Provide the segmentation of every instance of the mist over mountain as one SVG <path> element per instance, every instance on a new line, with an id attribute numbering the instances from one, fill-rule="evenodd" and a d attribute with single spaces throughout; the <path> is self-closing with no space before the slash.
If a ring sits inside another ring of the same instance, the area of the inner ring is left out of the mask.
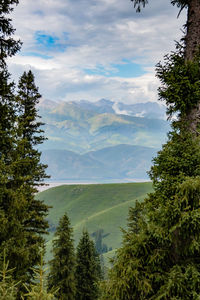
<path id="1" fill-rule="evenodd" d="M 92 151 L 82 155 L 66 150 L 44 150 L 42 154 L 42 161 L 48 165 L 47 173 L 51 174 L 51 180 L 60 180 L 77 181 L 82 180 L 95 181 L 110 181 L 114 180 L 127 181 L 145 179 L 143 180 L 148 180 L 148 176 L 146 172 L 150 169 L 152 157 L 156 155 L 156 149 L 147 147 L 126 145 L 115 146 L 106 148 L 96 151 Z"/>
<path id="2" fill-rule="evenodd" d="M 48 164 L 48 172 L 52 176 L 52 180 L 96 180 L 129 179 L 133 178 L 138 179 L 147 179 L 146 171 L 150 168 L 152 157 L 155 156 L 156 152 L 166 140 L 166 134 L 170 128 L 169 122 L 166 121 L 165 108 L 157 103 L 145 103 L 128 105 L 121 103 L 117 103 L 106 99 L 102 99 L 93 103 L 86 100 L 66 102 L 56 102 L 49 100 L 42 100 L 38 107 L 42 120 L 45 124 L 44 128 L 45 134 L 48 139 L 41 147 L 42 153 L 42 161 Z"/>

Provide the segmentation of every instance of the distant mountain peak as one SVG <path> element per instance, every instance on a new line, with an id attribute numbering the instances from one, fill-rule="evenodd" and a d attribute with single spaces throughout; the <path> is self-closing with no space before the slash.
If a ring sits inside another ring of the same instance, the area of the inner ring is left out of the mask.
<path id="1" fill-rule="evenodd" d="M 65 101 L 57 102 L 47 99 L 42 99 L 38 105 L 39 108 L 44 110 L 45 109 L 49 111 L 63 111 L 63 112 L 67 109 L 87 110 L 88 112 L 90 111 L 99 114 L 107 113 L 119 115 L 126 115 L 136 117 L 152 119 L 159 119 L 166 120 L 166 107 L 163 105 L 156 102 L 137 103 L 131 104 L 127 104 L 122 102 L 118 102 L 112 101 L 108 99 L 103 98 L 95 102 L 91 102 L 87 100 L 73 101 Z"/>
<path id="2" fill-rule="evenodd" d="M 97 105 L 107 105 L 111 106 L 115 103 L 113 101 L 106 99 L 103 98 L 94 103 Z"/>
<path id="3" fill-rule="evenodd" d="M 58 106 L 58 103 L 54 101 L 47 99 L 42 98 L 38 104 L 39 109 L 40 108 L 53 109 L 57 106 Z"/>

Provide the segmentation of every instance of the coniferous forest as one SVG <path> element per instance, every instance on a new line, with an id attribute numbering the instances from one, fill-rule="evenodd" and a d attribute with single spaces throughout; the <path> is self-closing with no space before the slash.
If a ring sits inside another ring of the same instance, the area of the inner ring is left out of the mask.
<path id="1" fill-rule="evenodd" d="M 167 299 L 200 299 L 200 148 L 199 144 L 200 92 L 200 0 L 170 0 L 171 4 L 177 7 L 178 16 L 185 8 L 187 12 L 187 21 L 184 27 L 184 37 L 176 43 L 176 50 L 166 55 L 163 63 L 158 63 L 156 67 L 157 76 L 161 83 L 158 93 L 159 99 L 166 103 L 168 117 L 172 119 L 172 129 L 168 134 L 168 140 L 154 159 L 149 175 L 153 183 L 154 191 L 148 195 L 143 202 L 138 202 L 129 210 L 128 229 L 123 231 L 122 245 L 112 262 L 112 267 L 104 279 L 97 252 L 88 232 L 84 230 L 76 250 L 74 246 L 73 231 L 67 213 L 60 220 L 55 233 L 52 253 L 53 257 L 46 269 L 45 256 L 45 237 L 49 227 L 47 220 L 49 207 L 43 202 L 34 198 L 38 188 L 48 176 L 45 171 L 47 166 L 40 162 L 41 154 L 37 147 L 46 140 L 36 106 L 41 97 L 32 71 L 24 72 L 17 83 L 13 82 L 7 66 L 8 58 L 14 56 L 20 49 L 22 42 L 14 38 L 15 27 L 13 28 L 11 19 L 12 11 L 19 1 L 15 0 L 0 0 L 0 225 L 0 299 L 37 299 L 100 300 Z M 134 7 L 138 13 L 148 4 L 148 0 L 132 0 Z"/>

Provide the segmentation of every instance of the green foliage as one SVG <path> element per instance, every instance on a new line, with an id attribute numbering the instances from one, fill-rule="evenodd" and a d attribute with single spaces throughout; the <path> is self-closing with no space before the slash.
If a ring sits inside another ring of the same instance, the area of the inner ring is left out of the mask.
<path id="1" fill-rule="evenodd" d="M 50 289 L 57 287 L 60 288 L 56 294 L 59 300 L 74 300 L 76 292 L 75 274 L 75 256 L 72 235 L 72 229 L 70 226 L 70 222 L 68 217 L 66 214 L 60 219 L 58 227 L 55 234 L 55 238 L 53 242 L 53 258 L 50 262 L 50 270 L 48 278 L 48 285 Z"/>
<path id="2" fill-rule="evenodd" d="M 34 273 L 34 277 L 35 283 L 31 284 L 30 288 L 25 285 L 26 289 L 29 292 L 24 295 L 26 298 L 24 299 L 33 300 L 51 300 L 56 299 L 55 296 L 54 296 L 58 289 L 52 290 L 48 292 L 47 290 L 46 283 L 46 279 L 45 272 L 46 274 L 46 269 L 44 269 L 43 253 L 41 252 L 39 268 L 33 268 Z"/>
<path id="3" fill-rule="evenodd" d="M 37 111 L 37 105 L 41 97 L 36 86 L 34 80 L 34 75 L 30 70 L 28 73 L 24 72 L 19 81 L 18 87 L 17 102 L 18 106 L 17 131 L 17 137 L 16 160 L 18 159 L 20 163 L 16 163 L 15 170 L 17 178 L 15 178 L 15 182 L 18 178 L 20 184 L 25 181 L 26 185 L 31 186 L 36 186 L 40 184 L 44 179 L 50 177 L 45 174 L 45 170 L 46 166 L 40 163 L 40 158 L 41 154 L 36 147 L 43 142 L 45 138 L 43 134 L 44 132 L 40 127 L 45 124 L 39 121 L 40 117 Z"/>
<path id="4" fill-rule="evenodd" d="M 15 31 L 11 24 L 11 19 L 7 18 L 6 15 L 13 11 L 13 5 L 17 5 L 19 1 L 17 0 L 2 0 L 0 6 L 0 17 L 1 21 L 0 26 L 0 46 L 1 44 L 0 51 L 0 68 L 5 67 L 5 59 L 14 55 L 18 51 L 19 51 L 21 44 L 21 42 L 14 39 L 12 37 Z"/>
<path id="5" fill-rule="evenodd" d="M 101 270 L 99 257 L 95 249 L 94 242 L 90 240 L 89 235 L 87 231 L 83 231 L 83 233 L 77 248 L 77 262 L 76 271 L 77 289 L 76 300 L 93 300 L 98 299 L 99 293 L 98 281 L 100 280 L 101 276 Z"/>
<path id="6" fill-rule="evenodd" d="M 5 250 L 4 252 L 2 269 L 0 272 L 0 299 L 3 300 L 15 300 L 17 295 L 17 287 L 18 283 L 14 283 L 13 279 L 12 278 L 13 269 L 9 269 L 9 263 L 6 259 Z"/>
<path id="7" fill-rule="evenodd" d="M 11 156 L 14 145 L 14 124 L 16 120 L 15 112 L 16 108 L 15 97 L 13 93 L 14 91 L 14 83 L 9 81 L 10 78 L 5 61 L 6 57 L 12 56 L 19 50 L 20 46 L 20 42 L 13 39 L 14 30 L 11 24 L 11 20 L 7 18 L 7 14 L 11 12 L 13 8 L 12 5 L 14 4 L 18 4 L 17 0 L 5 0 L 1 1 L 0 10 L 0 20 L 1 18 L 0 27 L 0 90 L 0 155 L 0 164 L 1 168 L 0 175 L 0 204 L 5 201 L 6 196 L 8 193 L 7 189 L 9 180 L 11 176 L 11 164 L 12 160 Z"/>
<path id="8" fill-rule="evenodd" d="M 31 72 L 22 76 L 19 83 L 19 92 L 17 98 L 15 94 L 15 86 L 13 82 L 9 83 L 10 75 L 7 70 L 6 59 L 12 56 L 20 49 L 21 43 L 13 38 L 14 30 L 11 23 L 11 19 L 6 16 L 13 10 L 13 4 L 18 4 L 18 0 L 2 0 L 0 6 L 0 79 L 0 185 L 0 221 L 2 225 L 0 232 L 0 252 L 6 251 L 9 262 L 9 266 L 13 269 L 13 279 L 20 282 L 18 286 L 18 297 L 19 299 L 22 287 L 22 282 L 30 282 L 33 272 L 31 269 L 39 260 L 39 247 L 43 242 L 42 234 L 46 232 L 48 225 L 45 219 L 48 208 L 40 201 L 36 201 L 34 197 L 36 190 L 35 186 L 45 177 L 44 166 L 40 164 L 40 153 L 34 149 L 38 144 L 44 140 L 39 129 L 40 124 L 37 120 L 36 105 L 40 96 L 34 84 L 34 78 Z M 1 260 L 1 265 L 3 269 L 3 263 Z M 23 92 L 26 88 L 26 93 Z"/>
<path id="9" fill-rule="evenodd" d="M 12 131 L 11 139 L 12 143 L 9 149 L 9 156 L 4 154 L 7 164 L 2 165 L 1 171 L 3 183 L 1 197 L 2 220 L 4 221 L 4 232 L 1 232 L 2 237 L 0 245 L 0 249 L 6 249 L 8 254 L 10 265 L 14 270 L 13 275 L 16 280 L 20 280 L 20 294 L 23 289 L 22 282 L 30 282 L 33 275 L 32 267 L 38 263 L 40 258 L 39 251 L 44 241 L 42 234 L 47 233 L 48 224 L 45 218 L 48 211 L 48 207 L 40 201 L 35 199 L 36 188 L 40 181 L 47 177 L 45 173 L 45 166 L 40 163 L 40 153 L 36 148 L 44 139 L 38 118 L 36 107 L 39 100 L 40 96 L 34 82 L 34 77 L 31 71 L 24 73 L 20 79 L 18 93 L 16 100 L 18 110 L 15 114 L 15 124 L 11 125 Z"/>
<path id="10" fill-rule="evenodd" d="M 159 90 L 160 97 L 164 99 L 168 105 L 168 110 L 170 114 L 178 112 L 177 120 L 173 122 L 172 131 L 168 136 L 168 141 L 158 153 L 150 172 L 150 176 L 153 182 L 154 192 L 149 194 L 142 205 L 138 204 L 130 210 L 128 230 L 124 232 L 123 246 L 117 252 L 113 267 L 110 272 L 108 281 L 104 283 L 102 299 L 117 300 L 150 299 L 154 300 L 179 299 L 199 299 L 200 291 L 200 177 L 200 138 L 189 129 L 188 124 L 184 122 L 183 116 L 188 116 L 191 110 L 198 105 L 200 93 L 199 76 L 199 63 L 196 56 L 193 61 L 185 62 L 181 51 L 166 57 L 165 66 L 159 65 L 157 70 L 163 86 Z"/>
<path id="11" fill-rule="evenodd" d="M 178 51 L 169 55 L 165 55 L 165 63 L 162 65 L 160 62 L 157 66 L 157 77 L 161 80 L 162 85 L 159 89 L 160 100 L 164 100 L 168 106 L 168 114 L 171 115 L 176 112 L 178 112 L 183 116 L 189 113 L 191 109 L 197 106 L 200 96 L 200 84 L 199 80 L 200 76 L 200 65 L 199 54 L 195 57 L 193 61 L 185 61 L 184 54 L 184 49 L 178 44 Z"/>

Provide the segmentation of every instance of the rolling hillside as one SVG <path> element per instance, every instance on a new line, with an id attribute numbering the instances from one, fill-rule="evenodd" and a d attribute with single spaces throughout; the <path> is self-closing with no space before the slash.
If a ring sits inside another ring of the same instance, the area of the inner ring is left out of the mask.
<path id="1" fill-rule="evenodd" d="M 87 228 L 90 234 L 91 234 L 98 230 L 102 229 L 104 234 L 103 243 L 107 245 L 108 249 L 114 249 L 120 247 L 121 237 L 121 232 L 120 227 L 126 228 L 128 212 L 129 207 L 133 206 L 136 200 L 142 201 L 146 195 L 148 193 L 152 191 L 152 183 L 137 183 L 117 184 L 71 185 L 65 185 L 49 189 L 40 193 L 35 196 L 53 208 L 50 208 L 48 219 L 51 227 L 49 236 L 47 238 L 47 246 L 48 258 L 49 256 L 53 234 L 60 218 L 66 211 L 69 216 L 74 229 L 74 236 L 76 245 L 78 241 L 83 228 Z"/>

